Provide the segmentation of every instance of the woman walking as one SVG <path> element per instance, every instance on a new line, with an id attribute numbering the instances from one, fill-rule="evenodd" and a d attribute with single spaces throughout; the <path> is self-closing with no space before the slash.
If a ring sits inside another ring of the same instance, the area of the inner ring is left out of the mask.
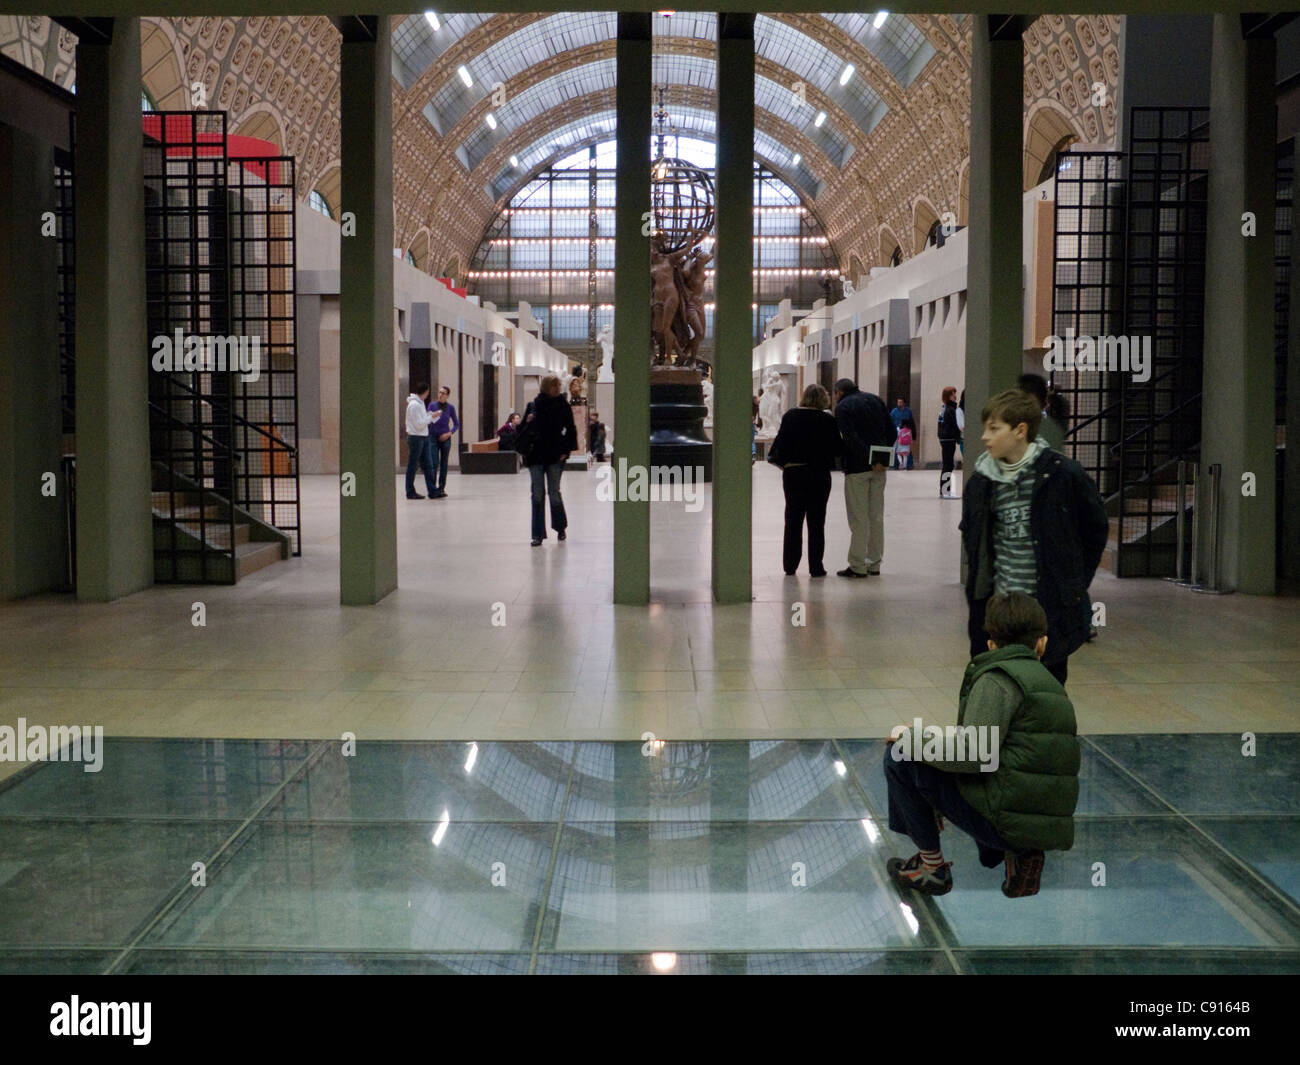
<path id="1" fill-rule="evenodd" d="M 542 377 L 539 395 L 528 405 L 515 447 L 523 453 L 523 460 L 529 467 L 531 480 L 532 546 L 540 546 L 545 537 L 545 501 L 549 496 L 551 511 L 551 526 L 560 541 L 566 540 L 567 517 L 560 490 L 560 481 L 564 465 L 575 446 L 576 429 L 571 406 L 561 394 L 561 381 L 557 375 Z"/>
<path id="2" fill-rule="evenodd" d="M 786 575 L 794 575 L 801 560 L 804 523 L 807 523 L 809 572 L 814 577 L 824 577 L 825 516 L 831 487 L 830 470 L 844 447 L 834 418 L 829 412 L 830 401 L 826 390 L 820 384 L 810 384 L 803 391 L 800 406 L 785 413 L 770 451 L 769 461 L 781 467 L 785 504 L 783 567 Z"/>
<path id="3" fill-rule="evenodd" d="M 940 485 L 940 497 L 946 499 L 956 499 L 951 490 L 952 473 L 955 465 L 954 454 L 962 434 L 958 423 L 957 389 L 953 386 L 948 386 L 942 390 L 942 406 L 938 421 L 938 438 L 941 444 L 942 462 Z"/>

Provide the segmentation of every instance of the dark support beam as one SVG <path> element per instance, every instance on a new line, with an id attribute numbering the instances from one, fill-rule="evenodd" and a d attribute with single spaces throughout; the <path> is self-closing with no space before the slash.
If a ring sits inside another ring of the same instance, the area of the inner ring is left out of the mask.
<path id="1" fill-rule="evenodd" d="M 99 17 L 87 18 L 64 16 L 53 16 L 53 21 L 76 35 L 81 43 L 108 44 L 112 41 L 115 20 L 111 17 Z"/>
<path id="2" fill-rule="evenodd" d="M 650 469 L 650 307 L 651 299 L 649 238 L 643 229 L 650 210 L 650 149 L 652 101 L 651 15 L 619 13 L 616 59 L 617 152 L 615 202 L 615 396 L 614 430 L 618 464 Z M 650 501 L 622 499 L 614 501 L 614 603 L 638 605 L 649 603 L 650 573 Z"/>
<path id="3" fill-rule="evenodd" d="M 717 69 L 727 75 L 718 77 L 716 186 L 715 315 L 712 566 L 713 599 L 720 603 L 750 603 L 752 599 L 752 487 L 751 454 L 753 331 L 753 201 L 755 58 L 752 14 L 719 14 Z"/>
<path id="4" fill-rule="evenodd" d="M 1274 36 L 1278 30 L 1284 27 L 1297 17 L 1297 13 L 1262 13 L 1258 14 L 1242 14 L 1240 18 L 1243 39 L 1247 39 Z"/>
<path id="5" fill-rule="evenodd" d="M 376 41 L 378 37 L 380 20 L 380 16 L 345 15 L 347 16 L 331 16 L 331 21 L 342 36 L 343 43 L 363 43 Z M 386 18 L 383 23 L 387 24 Z"/>

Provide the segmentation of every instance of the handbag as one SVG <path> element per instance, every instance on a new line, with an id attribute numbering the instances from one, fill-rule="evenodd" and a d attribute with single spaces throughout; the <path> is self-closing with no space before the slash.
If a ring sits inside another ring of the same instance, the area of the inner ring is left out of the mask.
<path id="1" fill-rule="evenodd" d="M 539 436 L 539 430 L 535 411 L 529 410 L 514 439 L 514 450 L 520 454 L 524 465 L 530 465 L 531 452 L 538 442 Z"/>

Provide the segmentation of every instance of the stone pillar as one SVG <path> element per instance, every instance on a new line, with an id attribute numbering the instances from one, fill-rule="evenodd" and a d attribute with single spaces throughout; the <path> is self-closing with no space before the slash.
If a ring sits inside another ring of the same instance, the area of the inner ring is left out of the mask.
<path id="1" fill-rule="evenodd" d="M 1218 578 L 1220 588 L 1256 594 L 1274 595 L 1276 578 L 1275 397 L 1274 326 L 1274 273 L 1276 101 L 1276 40 L 1269 34 L 1244 39 L 1239 15 L 1215 15 L 1213 32 L 1206 262 L 1205 333 L 1203 376 L 1202 468 L 1221 463 Z M 1211 548 L 1207 506 L 1203 513 L 1199 558 L 1207 566 Z M 1245 211 L 1255 215 L 1256 236 L 1243 235 Z M 1243 476 L 1254 474 L 1254 496 L 1243 496 Z"/>
<path id="2" fill-rule="evenodd" d="M 397 586 L 395 453 L 397 399 L 394 386 L 393 189 L 391 96 L 391 41 L 387 16 L 354 16 L 343 20 L 341 75 L 342 211 L 355 214 L 355 235 L 341 237 L 340 319 L 340 470 L 345 481 L 355 475 L 355 495 L 341 498 L 340 547 L 340 587 L 342 604 L 361 605 L 377 603 Z"/>
<path id="3" fill-rule="evenodd" d="M 720 603 L 750 603 L 752 599 L 752 490 L 751 451 L 753 331 L 753 197 L 755 56 L 752 14 L 718 14 L 718 70 L 727 76 L 718 78 L 716 191 L 717 201 L 715 268 L 715 358 L 714 367 L 712 577 L 714 600 Z"/>
<path id="4" fill-rule="evenodd" d="M 61 472 L 61 423 L 58 327 L 58 247 L 51 217 L 56 211 L 53 146 L 25 132 L 0 123 L 0 201 L 10 206 L 0 227 L 0 305 L 11 310 L 0 333 L 0 601 L 55 589 L 64 585 L 67 541 L 64 506 L 67 488 Z"/>
<path id="5" fill-rule="evenodd" d="M 1015 385 L 1021 370 L 1023 338 L 1022 190 L 1024 64 L 1021 16 L 975 15 L 972 30 L 969 235 L 967 278 L 968 297 L 965 378 L 967 422 L 964 469 L 970 470 L 983 449 L 980 439 L 979 413 L 990 396 Z"/>
<path id="6" fill-rule="evenodd" d="M 143 147 L 140 101 L 141 55 L 139 19 L 114 18 L 109 39 L 82 36 L 77 49 L 77 131 L 74 166 L 76 292 L 75 307 L 77 490 L 77 596 L 83 601 L 109 601 L 152 585 L 153 565 L 148 389 L 150 349 L 147 337 Z"/>
<path id="7" fill-rule="evenodd" d="M 649 240 L 643 229 L 650 207 L 650 147 L 652 107 L 651 15 L 621 12 L 618 16 L 616 111 L 617 131 L 614 358 L 623 357 L 623 365 L 617 368 L 618 382 L 614 392 L 614 421 L 617 431 L 614 472 L 623 467 L 642 466 L 648 470 L 650 463 L 650 309 L 651 297 Z M 615 500 L 614 507 L 614 603 L 645 604 L 649 602 L 650 550 L 650 501 Z"/>

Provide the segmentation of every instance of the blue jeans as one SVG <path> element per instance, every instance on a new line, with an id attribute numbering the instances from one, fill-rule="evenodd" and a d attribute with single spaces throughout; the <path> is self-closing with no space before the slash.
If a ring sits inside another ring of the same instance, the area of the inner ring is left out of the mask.
<path id="1" fill-rule="evenodd" d="M 560 479 L 565 464 L 561 461 L 550 465 L 533 465 L 529 467 L 531 480 L 531 498 L 532 540 L 545 539 L 545 500 L 549 495 L 551 510 L 551 527 L 558 533 L 567 529 L 567 518 L 560 490 Z"/>
<path id="2" fill-rule="evenodd" d="M 406 494 L 408 498 L 415 495 L 415 479 L 417 466 L 423 469 L 427 491 L 431 496 L 435 491 L 434 470 L 432 465 L 430 448 L 431 438 L 427 435 L 419 436 L 408 434 L 408 462 L 406 472 Z"/>
<path id="3" fill-rule="evenodd" d="M 444 440 L 439 440 L 430 435 L 430 448 L 434 455 L 433 464 L 435 479 L 435 488 L 431 491 L 441 493 L 445 491 L 447 477 L 449 456 L 452 442 L 451 438 Z"/>
<path id="4" fill-rule="evenodd" d="M 967 803 L 957 787 L 955 774 L 945 772 L 919 761 L 893 760 L 891 743 L 885 747 L 884 771 L 888 788 L 888 815 L 890 830 L 910 837 L 919 850 L 940 850 L 940 837 L 935 818 L 936 812 L 973 837 L 977 845 L 981 864 L 989 869 L 1003 863 L 1007 851 L 1016 852 L 1006 844 L 992 824 Z"/>

